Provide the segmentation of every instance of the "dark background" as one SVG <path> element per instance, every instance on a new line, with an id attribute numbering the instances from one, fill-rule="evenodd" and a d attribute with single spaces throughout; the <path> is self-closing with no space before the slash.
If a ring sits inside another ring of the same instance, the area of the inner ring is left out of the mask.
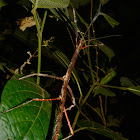
<path id="1" fill-rule="evenodd" d="M 102 9 L 105 13 L 111 16 L 120 23 L 118 27 L 112 28 L 101 16 L 95 24 L 96 37 L 100 37 L 108 35 L 121 35 L 121 37 L 117 37 L 103 40 L 106 44 L 114 50 L 116 55 L 113 59 L 111 63 L 116 67 L 117 73 L 117 77 L 127 77 L 131 79 L 135 82 L 140 85 L 140 53 L 139 55 L 140 49 L 139 40 L 140 26 L 139 5 L 138 1 L 116 0 L 110 0 Z M 132 140 L 139 140 L 140 138 L 139 132 L 140 120 L 140 115 L 139 111 L 140 103 L 140 97 L 129 92 L 127 92 L 125 96 L 119 96 L 115 104 L 108 108 L 115 114 L 120 113 L 124 114 L 124 118 L 122 122 L 119 130 L 123 135 L 123 136 Z M 0 62 L 7 63 L 10 68 L 16 68 L 20 66 L 25 61 L 28 56 L 26 53 L 29 49 L 25 44 L 10 35 L 7 35 L 5 40 L 0 42 Z M 12 33 L 16 27 L 15 21 L 20 18 L 31 15 L 22 7 L 9 2 L 9 5 L 1 9 L 0 14 L 0 31 L 2 32 L 5 28 L 9 28 Z M 54 27 L 53 21 L 48 21 L 47 26 L 48 26 L 47 30 L 51 34 L 48 36 L 55 35 L 57 45 L 62 43 L 67 45 L 67 32 L 65 28 L 62 24 L 58 24 L 58 25 Z M 88 21 L 87 17 L 87 13 L 90 6 L 89 4 L 78 9 L 79 13 L 83 16 L 86 21 Z M 6 82 L 5 78 L 6 74 L 0 70 L 0 89 L 1 93 Z M 67 54 L 71 54 L 67 49 L 61 48 L 60 44 L 60 48 Z M 76 136 L 72 138 L 76 139 Z M 61 32 L 61 37 L 60 35 Z"/>

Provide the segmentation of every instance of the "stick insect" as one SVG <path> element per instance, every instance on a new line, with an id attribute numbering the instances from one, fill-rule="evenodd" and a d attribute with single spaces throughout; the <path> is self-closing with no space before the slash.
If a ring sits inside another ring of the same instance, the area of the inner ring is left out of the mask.
<path id="1" fill-rule="evenodd" d="M 6 113 L 11 111 L 15 109 L 28 104 L 34 101 L 47 101 L 60 100 L 62 106 L 60 106 L 60 108 L 56 122 L 56 126 L 54 132 L 53 140 L 57 139 L 61 125 L 62 115 L 63 117 L 63 111 L 65 114 L 66 118 L 68 122 L 69 127 L 72 135 L 74 134 L 67 116 L 66 110 L 71 110 L 71 109 L 75 104 L 75 99 L 73 95 L 72 91 L 68 84 L 70 79 L 71 73 L 73 69 L 77 58 L 79 54 L 80 50 L 85 48 L 87 47 L 82 47 L 84 44 L 84 37 L 80 40 L 79 45 L 77 39 L 78 37 L 77 28 L 75 28 L 76 36 L 76 45 L 77 47 L 73 56 L 70 64 L 66 74 L 64 77 L 56 77 L 51 75 L 47 75 L 46 73 L 46 75 L 39 73 L 31 75 L 26 76 L 18 79 L 19 81 L 25 78 L 37 75 L 38 76 L 44 76 L 52 78 L 58 79 L 63 81 L 62 91 L 59 97 L 52 99 L 45 99 L 33 98 L 33 99 L 18 106 L 12 108 L 6 111 L 1 112 L 4 113 Z M 66 94 L 67 90 L 68 89 L 71 95 L 72 99 L 73 105 L 71 106 L 67 109 L 65 109 Z M 74 11 L 74 20 L 75 24 L 77 23 L 76 19 L 76 15 Z M 39 0 L 35 1 L 38 2 L 38 1 Z M 94 18 L 93 22 L 95 20 Z M 91 24 L 89 27 L 90 28 Z"/>

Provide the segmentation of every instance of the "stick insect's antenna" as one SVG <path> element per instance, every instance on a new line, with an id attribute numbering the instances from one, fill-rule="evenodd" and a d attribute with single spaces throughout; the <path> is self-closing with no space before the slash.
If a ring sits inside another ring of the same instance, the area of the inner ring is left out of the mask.
<path id="1" fill-rule="evenodd" d="M 76 41 L 76 47 L 78 44 L 78 37 L 77 24 L 76 13 L 74 7 L 73 9 L 74 21 L 75 29 Z"/>

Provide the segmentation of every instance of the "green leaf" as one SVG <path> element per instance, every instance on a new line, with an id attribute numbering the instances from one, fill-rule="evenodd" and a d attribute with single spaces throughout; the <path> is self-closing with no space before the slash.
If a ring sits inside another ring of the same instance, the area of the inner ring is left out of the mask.
<path id="1" fill-rule="evenodd" d="M 78 7 L 83 6 L 88 4 L 92 1 L 90 0 L 70 0 L 70 1 L 74 7 L 75 8 L 80 8 Z"/>
<path id="2" fill-rule="evenodd" d="M 6 66 L 6 63 L 0 62 L 0 70 L 2 70 L 5 74 L 4 66 Z"/>
<path id="3" fill-rule="evenodd" d="M 2 7 L 7 5 L 5 1 L 4 0 L 0 0 L 0 11 Z"/>
<path id="4" fill-rule="evenodd" d="M 127 139 L 123 137 L 120 133 L 112 131 L 111 129 L 105 127 L 98 123 L 92 121 L 84 120 L 79 120 L 77 123 L 78 127 L 82 128 L 86 128 L 85 129 L 99 134 L 107 137 L 112 139 L 119 140 L 127 140 Z"/>
<path id="5" fill-rule="evenodd" d="M 31 1 L 36 7 L 37 8 L 64 8 L 68 7 L 69 3 L 69 0 L 31 0 Z"/>
<path id="6" fill-rule="evenodd" d="M 23 5 L 21 6 L 27 7 L 31 7 L 31 5 L 29 1 L 30 0 L 20 0 L 15 4 Z"/>
<path id="7" fill-rule="evenodd" d="M 110 72 L 103 78 L 101 80 L 100 84 L 107 84 L 109 82 L 116 76 L 116 72 L 114 70 L 110 70 L 112 71 Z"/>
<path id="8" fill-rule="evenodd" d="M 127 88 L 128 90 L 137 95 L 140 96 L 140 86 L 134 86 L 136 87 L 131 87 Z"/>
<path id="9" fill-rule="evenodd" d="M 131 87 L 136 86 L 134 84 L 129 78 L 125 77 L 121 77 L 120 79 L 121 85 L 126 87 L 130 87 L 133 86 Z"/>
<path id="10" fill-rule="evenodd" d="M 119 25 L 119 22 L 118 22 L 106 14 L 104 13 L 100 13 L 100 15 L 104 16 L 104 17 L 107 21 L 113 28 L 117 25 Z"/>
<path id="11" fill-rule="evenodd" d="M 108 88 L 104 88 L 100 86 L 96 86 L 93 91 L 94 91 L 95 94 L 93 95 L 95 96 L 99 94 L 101 94 L 105 96 L 110 96 L 111 97 L 115 96 L 115 93 L 114 93 L 110 90 Z"/>
<path id="12" fill-rule="evenodd" d="M 49 98 L 50 96 L 49 94 L 38 85 L 36 83 L 33 79 L 34 78 L 28 78 L 21 80 L 16 80 L 13 76 L 6 84 L 2 93 L 1 100 L 1 108 L 2 112 L 10 109 L 19 105 L 21 105 L 20 106 L 8 112 L 0 113 L 0 139 L 5 140 L 9 139 L 13 140 L 17 139 L 18 140 L 28 139 L 33 140 L 44 140 L 46 137 L 48 132 L 51 115 L 51 113 L 52 103 L 47 101 L 33 101 L 28 104 L 22 106 L 22 103 L 24 103 L 34 98 L 40 98 L 38 99 L 45 98 Z M 15 77 L 18 77 L 22 75 L 19 75 Z"/>
<path id="13" fill-rule="evenodd" d="M 127 87 L 128 90 L 133 93 L 139 96 L 140 96 L 140 86 L 135 86 L 135 85 L 130 79 L 125 77 L 121 77 L 120 80 L 122 86 Z"/>
<path id="14" fill-rule="evenodd" d="M 114 127 L 119 127 L 120 120 L 118 120 L 118 119 L 113 117 L 113 115 L 110 115 L 108 116 L 107 127 L 116 126 Z"/>
<path id="15" fill-rule="evenodd" d="M 103 5 L 104 5 L 110 1 L 108 0 L 100 0 L 102 4 Z"/>
<path id="16" fill-rule="evenodd" d="M 107 46 L 103 44 L 104 45 L 97 45 L 97 46 L 109 59 L 110 62 L 111 60 L 115 55 L 114 51 L 110 48 Z"/>

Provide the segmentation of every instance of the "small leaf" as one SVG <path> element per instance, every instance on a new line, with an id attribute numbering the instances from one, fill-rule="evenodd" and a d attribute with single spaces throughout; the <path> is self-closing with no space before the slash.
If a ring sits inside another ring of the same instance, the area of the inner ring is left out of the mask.
<path id="1" fill-rule="evenodd" d="M 127 87 L 128 90 L 133 93 L 139 96 L 140 96 L 140 86 L 135 86 L 135 84 L 129 79 L 125 77 L 121 77 L 120 80 L 122 86 Z"/>
<path id="2" fill-rule="evenodd" d="M 116 72 L 113 70 L 107 74 L 103 79 L 102 77 L 100 84 L 106 84 L 112 80 L 116 75 Z"/>
<path id="3" fill-rule="evenodd" d="M 74 7 L 75 8 L 79 8 L 80 6 L 84 6 L 90 3 L 92 1 L 90 0 L 70 0 L 70 1 Z"/>
<path id="4" fill-rule="evenodd" d="M 110 48 L 107 46 L 103 44 L 104 45 L 97 45 L 97 46 L 109 59 L 110 62 L 111 60 L 115 55 L 114 51 Z"/>
<path id="5" fill-rule="evenodd" d="M 0 0 L 0 11 L 2 7 L 7 5 L 4 0 Z"/>
<path id="6" fill-rule="evenodd" d="M 21 140 L 25 139 L 44 140 L 46 137 L 48 132 L 51 115 L 51 109 L 52 105 L 51 102 L 43 101 L 33 101 L 28 104 L 19 107 L 12 110 L 8 112 L 0 113 L 0 139 L 5 140 L 9 139 L 16 140 L 14 139 Z M 6 84 L 2 93 L 1 100 L 1 108 L 2 112 L 24 103 L 33 98 L 40 98 L 38 99 L 45 98 L 49 98 L 50 96 L 49 94 L 38 85 L 36 83 L 33 79 L 34 78 L 28 78 L 20 80 L 16 80 L 13 76 Z M 17 78 L 22 75 L 18 75 Z"/>
<path id="7" fill-rule="evenodd" d="M 118 22 L 106 14 L 104 13 L 100 13 L 100 15 L 104 16 L 104 17 L 113 28 L 116 26 L 114 25 L 119 25 L 119 22 Z"/>
<path id="8" fill-rule="evenodd" d="M 94 89 L 94 94 L 95 92 L 94 96 L 97 96 L 95 95 L 101 94 L 105 96 L 110 96 L 111 97 L 115 96 L 115 93 L 114 93 L 110 90 L 108 88 L 104 88 L 100 86 L 96 86 Z"/>
<path id="9" fill-rule="evenodd" d="M 116 126 L 114 127 L 119 127 L 119 125 L 120 121 L 116 118 L 112 118 L 114 117 L 111 115 L 108 116 L 107 127 Z"/>
<path id="10" fill-rule="evenodd" d="M 135 86 L 131 80 L 129 78 L 125 77 L 121 77 L 120 80 L 122 86 L 128 87 L 133 86 L 131 87 Z"/>
<path id="11" fill-rule="evenodd" d="M 127 139 L 123 137 L 120 133 L 112 131 L 111 129 L 105 127 L 98 123 L 92 121 L 84 120 L 79 120 L 77 123 L 78 127 L 82 128 L 86 128 L 85 129 L 99 134 L 107 137 L 112 139 L 119 140 L 127 140 Z"/>
<path id="12" fill-rule="evenodd" d="M 127 88 L 128 90 L 137 95 L 140 96 L 140 86 L 134 86 L 136 87 L 131 87 Z"/>
<path id="13" fill-rule="evenodd" d="M 29 1 L 30 0 L 20 0 L 15 4 L 23 5 L 21 6 L 27 7 L 31 7 L 31 5 Z"/>
<path id="14" fill-rule="evenodd" d="M 4 66 L 6 66 L 6 63 L 1 62 L 0 65 L 0 70 L 2 70 L 5 74 Z"/>
<path id="15" fill-rule="evenodd" d="M 108 3 L 109 0 L 100 0 L 103 6 L 104 5 L 107 3 Z"/>

